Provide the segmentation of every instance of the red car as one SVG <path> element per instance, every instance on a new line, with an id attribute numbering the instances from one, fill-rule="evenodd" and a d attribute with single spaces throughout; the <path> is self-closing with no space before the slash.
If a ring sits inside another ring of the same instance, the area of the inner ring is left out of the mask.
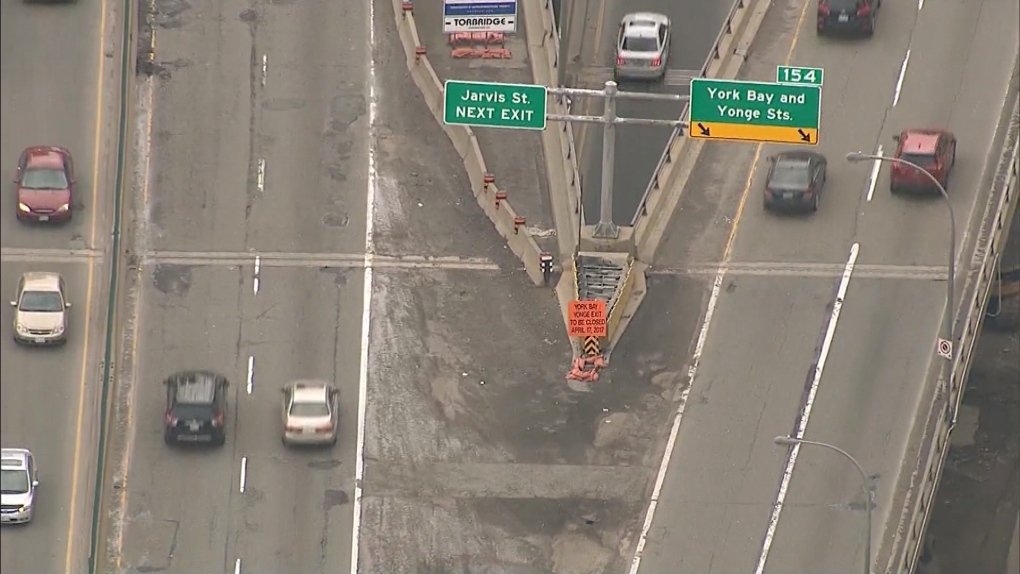
<path id="1" fill-rule="evenodd" d="M 33 146 L 24 150 L 20 156 L 14 180 L 17 187 L 17 216 L 20 221 L 63 222 L 71 220 L 74 182 L 74 173 L 73 162 L 70 152 L 66 149 L 54 146 Z"/>
<path id="2" fill-rule="evenodd" d="M 943 188 L 948 189 L 950 175 L 955 163 L 957 140 L 951 132 L 941 129 L 922 128 L 905 130 L 893 138 L 897 145 L 895 157 L 912 163 L 922 168 L 936 179 Z M 914 167 L 898 163 L 893 163 L 890 179 L 890 189 L 893 194 L 902 191 L 939 191 L 931 179 Z"/>

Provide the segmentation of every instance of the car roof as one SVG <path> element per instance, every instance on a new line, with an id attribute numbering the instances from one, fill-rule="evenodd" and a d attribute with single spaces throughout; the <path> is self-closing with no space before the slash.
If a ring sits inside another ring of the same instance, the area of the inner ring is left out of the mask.
<path id="1" fill-rule="evenodd" d="M 904 132 L 902 140 L 902 152 L 907 153 L 930 154 L 935 152 L 939 139 L 942 134 L 940 131 L 923 129 L 924 130 L 908 130 Z"/>
<path id="2" fill-rule="evenodd" d="M 63 155 L 67 152 L 61 148 L 50 146 L 35 146 L 26 149 L 27 163 L 28 167 L 42 168 L 63 169 Z"/>
<path id="3" fill-rule="evenodd" d="M 22 280 L 24 284 L 23 291 L 60 291 L 61 276 L 57 273 L 49 272 L 27 272 L 22 275 Z"/>
<path id="4" fill-rule="evenodd" d="M 637 12 L 628 14 L 623 17 L 622 23 L 628 36 L 649 36 L 657 34 L 658 29 L 660 25 L 668 25 L 669 19 L 665 16 L 660 14 L 649 12 Z"/>
<path id="5" fill-rule="evenodd" d="M 213 372 L 193 370 L 195 371 L 182 371 L 170 376 L 167 380 L 176 386 L 176 402 L 184 404 L 209 404 L 213 402 L 217 385 L 226 380 L 223 376 Z"/>
<path id="6" fill-rule="evenodd" d="M 292 394 L 292 402 L 311 403 L 327 403 L 327 390 L 331 385 L 327 382 L 316 380 L 300 380 L 294 381 L 289 384 Z"/>
<path id="7" fill-rule="evenodd" d="M 27 469 L 27 461 L 31 454 L 27 449 L 13 448 L 0 449 L 0 459 L 4 468 Z"/>

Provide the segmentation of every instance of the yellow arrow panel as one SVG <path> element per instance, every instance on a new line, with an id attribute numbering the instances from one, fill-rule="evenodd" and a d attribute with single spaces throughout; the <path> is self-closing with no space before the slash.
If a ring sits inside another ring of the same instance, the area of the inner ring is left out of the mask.
<path id="1" fill-rule="evenodd" d="M 818 129 L 804 128 L 749 125 L 745 123 L 734 124 L 728 123 L 715 123 L 697 122 L 691 124 L 688 130 L 688 137 L 699 139 L 760 142 L 807 145 L 818 145 Z"/>

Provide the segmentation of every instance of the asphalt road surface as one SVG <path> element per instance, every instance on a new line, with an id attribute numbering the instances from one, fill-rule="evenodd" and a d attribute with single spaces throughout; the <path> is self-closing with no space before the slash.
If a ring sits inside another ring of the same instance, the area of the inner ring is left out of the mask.
<path id="1" fill-rule="evenodd" d="M 139 128 L 152 147 L 140 146 L 133 257 L 138 286 L 127 305 L 115 443 L 124 445 L 110 500 L 110 568 L 117 572 L 349 572 L 354 537 L 361 574 L 446 571 L 597 574 L 626 564 L 629 530 L 640 520 L 655 440 L 668 419 L 669 403 L 659 395 L 679 376 L 679 358 L 641 350 L 621 355 L 619 375 L 608 373 L 586 392 L 572 390 L 563 379 L 571 359 L 557 303 L 549 290 L 533 287 L 477 205 L 453 147 L 431 117 L 408 75 L 388 4 L 375 2 L 375 49 L 370 51 L 368 14 L 329 3 L 248 5 L 229 3 L 162 4 L 156 34 L 156 76 L 141 88 Z M 227 445 L 219 450 L 169 449 L 162 444 L 163 376 L 187 366 L 222 370 L 232 380 Z M 343 396 L 341 441 L 332 451 L 284 449 L 279 443 L 278 388 L 292 377 L 331 377 Z M 357 523 L 355 474 L 358 407 L 365 408 L 362 520 Z M 364 250 L 371 220 L 371 289 L 364 289 Z"/>
<path id="2" fill-rule="evenodd" d="M 746 192 L 746 206 L 716 213 L 719 222 L 736 219 L 729 274 L 723 280 L 639 572 L 787 572 L 855 570 L 863 559 L 864 500 L 853 467 L 830 452 L 801 449 L 775 527 L 769 527 L 787 466 L 787 449 L 773 446 L 772 437 L 792 433 L 804 414 L 805 399 L 814 396 L 805 438 L 833 443 L 852 453 L 876 479 L 876 551 L 885 536 L 885 521 L 899 519 L 892 502 L 901 465 L 914 463 L 907 439 L 924 392 L 944 302 L 947 216 L 938 199 L 892 197 L 884 167 L 869 198 L 871 165 L 851 165 L 842 160 L 846 151 L 891 149 L 893 135 L 910 126 L 946 125 L 956 133 L 960 143 L 950 192 L 961 229 L 967 229 L 998 154 L 996 131 L 1015 57 L 1017 8 L 1015 3 L 989 0 L 975 6 L 927 4 L 885 3 L 874 38 L 866 40 L 820 39 L 813 33 L 813 3 L 781 2 L 771 7 L 742 78 L 768 82 L 782 63 L 825 68 L 821 142 L 817 150 L 829 157 L 828 186 L 818 213 L 805 217 L 774 216 L 760 209 L 765 161 L 756 161 L 755 145 L 710 144 L 689 186 L 712 188 L 722 204 L 735 205 Z M 834 300 L 853 251 L 856 255 L 839 314 L 833 319 Z M 713 262 L 658 272 L 714 277 Z M 819 360 L 827 330 L 832 338 L 824 361 Z M 766 145 L 761 158 L 781 149 Z M 959 245 L 972 244 L 973 237 L 964 236 Z"/>
<path id="3" fill-rule="evenodd" d="M 664 82 L 622 82 L 619 89 L 626 91 L 687 94 L 687 80 L 703 64 L 732 4 L 727 0 L 640 0 L 633 2 L 602 0 L 589 3 L 584 14 L 587 18 L 585 31 L 592 30 L 591 43 L 595 43 L 594 56 L 583 54 L 582 58 L 593 58 L 595 63 L 579 71 L 580 87 L 601 89 L 606 81 L 611 79 L 618 28 L 623 16 L 629 12 L 650 11 L 666 15 L 672 20 L 673 36 L 668 72 Z M 613 218 L 618 225 L 630 225 L 671 132 L 669 127 L 622 126 L 617 128 L 615 148 Z M 583 204 L 587 224 L 598 222 L 600 204 L 603 132 L 601 124 L 585 124 L 580 129 L 578 141 L 580 162 L 579 168 L 584 186 Z M 621 100 L 617 106 L 617 115 L 621 117 L 672 120 L 678 119 L 684 106 L 683 102 L 659 102 L 632 100 Z M 603 104 L 595 98 L 582 98 L 589 114 L 598 115 L 602 114 Z"/>
<path id="4" fill-rule="evenodd" d="M 113 31 L 117 7 L 101 1 L 52 6 L 4 2 L 0 14 L 0 114 L 2 118 L 0 149 L 8 198 L 0 204 L 0 234 L 2 269 L 0 284 L 5 308 L 0 346 L 2 381 L 0 385 L 0 424 L 3 447 L 26 447 L 34 452 L 41 476 L 33 523 L 0 531 L 0 571 L 83 572 L 87 552 L 96 432 L 94 416 L 98 398 L 98 359 L 103 350 L 102 337 L 105 274 L 100 260 L 106 237 L 110 182 L 104 177 L 109 141 L 111 119 L 98 102 L 108 102 L 100 81 L 101 30 Z M 70 149 L 77 163 L 77 195 L 74 201 L 74 219 L 64 226 L 28 226 L 17 221 L 11 180 L 21 151 L 29 145 L 59 145 Z M 39 350 L 17 346 L 12 340 L 11 314 L 6 303 L 15 295 L 20 275 L 27 271 L 51 271 L 63 274 L 72 305 L 66 346 Z M 101 67 L 116 78 L 115 57 Z"/>
<path id="5" fill-rule="evenodd" d="M 366 201 L 368 187 L 370 22 L 367 5 L 323 1 L 296 3 L 199 2 L 189 3 L 157 1 L 156 58 L 151 102 L 144 85 L 140 96 L 140 128 L 151 136 L 151 149 L 140 148 L 139 170 L 150 177 L 134 191 L 137 208 L 135 258 L 138 274 L 126 351 L 130 365 L 118 381 L 131 409 L 126 438 L 127 477 L 119 491 L 123 522 L 110 529 L 123 535 L 111 541 L 111 565 L 117 572 L 337 572 L 350 570 L 358 410 Z M 226 446 L 218 449 L 167 448 L 163 443 L 164 376 L 188 367 L 221 371 L 231 381 Z M 339 442 L 331 449 L 287 449 L 280 442 L 281 387 L 298 377 L 332 380 L 342 392 Z"/>

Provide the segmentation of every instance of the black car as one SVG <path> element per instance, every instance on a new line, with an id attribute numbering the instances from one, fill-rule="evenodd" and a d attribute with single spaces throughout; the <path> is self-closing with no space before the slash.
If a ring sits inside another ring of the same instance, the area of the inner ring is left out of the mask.
<path id="1" fill-rule="evenodd" d="M 787 151 L 768 157 L 769 167 L 764 193 L 764 209 L 791 209 L 816 211 L 826 181 L 827 161 L 823 155 L 814 152 L 798 151 Z"/>
<path id="2" fill-rule="evenodd" d="M 166 388 L 166 402 L 164 440 L 166 444 L 175 444 L 181 442 L 209 442 L 214 445 L 224 445 L 226 437 L 225 421 L 228 381 L 223 375 L 207 371 L 182 371 L 169 376 L 163 383 Z"/>
<path id="3" fill-rule="evenodd" d="M 876 15 L 881 5 L 882 0 L 818 0 L 817 7 L 817 34 L 822 35 L 831 33 L 852 33 L 872 36 L 875 29 Z"/>

